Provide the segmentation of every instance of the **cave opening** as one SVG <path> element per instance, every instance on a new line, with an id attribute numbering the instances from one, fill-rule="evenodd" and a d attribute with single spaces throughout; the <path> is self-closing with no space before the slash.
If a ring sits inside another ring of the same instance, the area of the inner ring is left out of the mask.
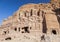
<path id="1" fill-rule="evenodd" d="M 54 34 L 57 34 L 56 30 L 52 30 L 53 35 Z"/>
<path id="2" fill-rule="evenodd" d="M 14 30 L 17 31 L 17 28 L 15 26 Z"/>
<path id="3" fill-rule="evenodd" d="M 30 33 L 28 29 L 30 27 L 27 26 L 22 28 L 23 30 L 24 28 L 25 33 L 28 32 L 26 33 Z"/>
<path id="4" fill-rule="evenodd" d="M 8 32 L 4 31 L 4 35 L 5 34 Z"/>
<path id="5" fill-rule="evenodd" d="M 7 38 L 4 39 L 6 40 L 11 40 L 11 37 L 7 37 Z"/>

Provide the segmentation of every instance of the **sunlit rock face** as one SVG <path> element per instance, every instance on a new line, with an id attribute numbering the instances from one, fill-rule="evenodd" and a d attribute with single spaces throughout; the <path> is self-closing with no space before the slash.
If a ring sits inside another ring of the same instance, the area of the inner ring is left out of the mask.
<path id="1" fill-rule="evenodd" d="M 55 2 L 51 3 L 53 2 L 49 3 L 45 4 L 46 3 L 38 4 L 28 4 L 24 5 L 17 10 L 13 15 L 14 16 L 11 16 L 4 20 L 1 26 L 0 27 L 0 42 L 60 42 L 60 6 L 59 2 L 57 3 L 53 3 Z"/>

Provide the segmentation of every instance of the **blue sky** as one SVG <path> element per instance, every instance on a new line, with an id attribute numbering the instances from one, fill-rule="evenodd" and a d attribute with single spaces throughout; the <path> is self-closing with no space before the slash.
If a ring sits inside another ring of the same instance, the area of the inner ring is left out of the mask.
<path id="1" fill-rule="evenodd" d="M 51 1 L 49 0 L 0 0 L 0 24 L 1 24 L 3 19 L 7 18 L 9 16 L 13 15 L 13 14 L 17 9 L 18 11 L 18 8 L 25 4 L 30 3 L 47 3 Z"/>

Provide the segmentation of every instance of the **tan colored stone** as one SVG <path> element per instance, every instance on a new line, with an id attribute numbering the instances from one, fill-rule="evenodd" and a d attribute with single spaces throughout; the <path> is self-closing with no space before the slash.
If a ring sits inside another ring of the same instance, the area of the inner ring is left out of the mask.
<path id="1" fill-rule="evenodd" d="M 13 15 L 14 16 L 11 16 L 4 20 L 1 26 L 0 27 L 0 42 L 59 42 L 60 40 L 60 22 L 59 24 L 58 19 L 56 14 L 57 13 L 52 10 L 59 9 L 59 7 L 60 9 L 58 0 L 52 0 L 51 1 L 51 3 L 46 3 L 48 4 L 44 3 L 40 4 L 41 3 L 37 4 L 34 4 L 32 3 L 21 6 Z M 58 3 L 55 2 L 57 1 Z M 12 38 L 9 38 L 10 37 Z"/>

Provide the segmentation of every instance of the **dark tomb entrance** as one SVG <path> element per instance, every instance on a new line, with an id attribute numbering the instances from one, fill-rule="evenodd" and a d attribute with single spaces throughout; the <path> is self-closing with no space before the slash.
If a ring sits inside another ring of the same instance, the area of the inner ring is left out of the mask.
<path id="1" fill-rule="evenodd" d="M 28 29 L 30 27 L 25 27 L 21 28 L 24 29 L 25 33 L 28 32 L 26 33 L 30 33 Z"/>
<path id="2" fill-rule="evenodd" d="M 57 35 L 56 30 L 52 30 L 52 33 L 56 35 L 56 33 Z"/>

